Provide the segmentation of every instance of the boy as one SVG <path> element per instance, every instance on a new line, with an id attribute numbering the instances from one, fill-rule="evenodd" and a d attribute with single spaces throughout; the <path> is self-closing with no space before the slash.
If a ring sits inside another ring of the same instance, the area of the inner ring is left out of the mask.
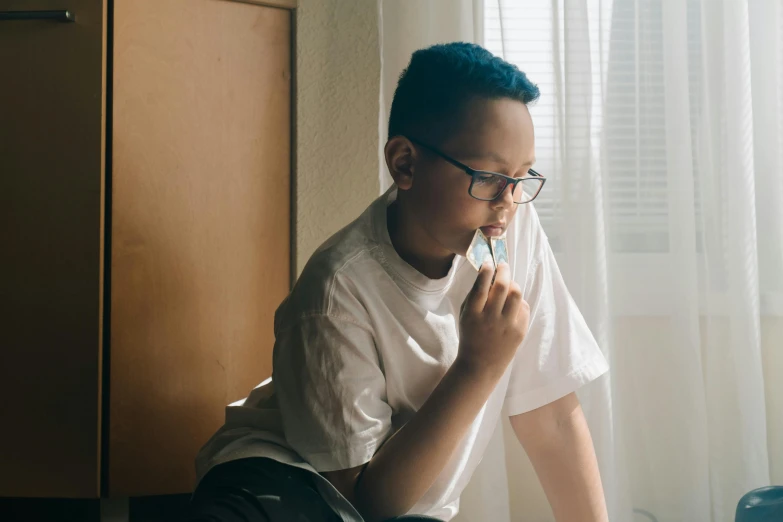
<path id="1" fill-rule="evenodd" d="M 543 178 L 531 169 L 535 159 L 533 126 L 527 107 L 540 93 L 521 71 L 478 46 L 458 42 L 417 51 L 399 81 L 391 109 L 385 160 L 396 185 L 314 253 L 293 289 L 276 313 L 273 382 L 262 383 L 248 398 L 228 408 L 226 425 L 206 444 L 198 459 L 200 483 L 193 500 L 197 520 L 385 521 L 407 514 L 449 520 L 457 513 L 460 494 L 480 460 L 505 405 L 515 433 L 529 455 L 559 522 L 606 521 L 607 515 L 592 442 L 574 390 L 606 372 L 608 366 L 563 283 L 531 202 L 543 185 Z M 464 257 L 478 229 L 491 240 L 506 237 L 510 262 L 484 264 L 478 273 Z"/>

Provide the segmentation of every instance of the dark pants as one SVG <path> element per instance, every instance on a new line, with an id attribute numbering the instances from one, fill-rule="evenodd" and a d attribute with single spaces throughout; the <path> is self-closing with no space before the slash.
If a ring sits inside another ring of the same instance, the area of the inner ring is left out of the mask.
<path id="1" fill-rule="evenodd" d="M 266 458 L 249 458 L 229 462 L 213 467 L 202 480 L 193 496 L 190 513 L 184 518 L 187 522 L 342 522 L 342 518 L 332 511 L 320 495 L 310 472 Z M 398 521 L 437 521 L 433 517 L 417 516 L 404 516 L 390 520 Z"/>

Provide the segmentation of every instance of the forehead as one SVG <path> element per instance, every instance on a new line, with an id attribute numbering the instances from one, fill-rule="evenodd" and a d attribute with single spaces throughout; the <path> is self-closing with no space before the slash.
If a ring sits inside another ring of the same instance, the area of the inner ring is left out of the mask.
<path id="1" fill-rule="evenodd" d="M 535 140 L 533 123 L 527 106 L 521 102 L 507 98 L 493 99 L 477 98 L 468 103 L 463 110 L 458 128 L 447 140 L 450 150 L 458 151 L 466 155 L 498 155 L 507 161 L 523 163 L 535 157 Z"/>

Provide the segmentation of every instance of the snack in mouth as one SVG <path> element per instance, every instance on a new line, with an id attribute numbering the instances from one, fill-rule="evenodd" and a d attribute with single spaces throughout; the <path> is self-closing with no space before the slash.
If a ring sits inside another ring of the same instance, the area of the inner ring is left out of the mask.
<path id="1" fill-rule="evenodd" d="M 480 229 L 477 229 L 473 239 L 467 251 L 466 257 L 473 267 L 477 270 L 479 270 L 485 260 L 488 259 L 492 262 L 494 268 L 496 267 L 493 256 L 491 242 L 483 233 Z"/>
<path id="2" fill-rule="evenodd" d="M 502 262 L 509 263 L 509 259 L 507 243 L 505 235 L 495 238 L 491 238 L 491 242 L 493 257 L 496 266 Z"/>
<path id="3" fill-rule="evenodd" d="M 485 260 L 489 259 L 495 270 L 501 262 L 509 263 L 509 256 L 506 235 L 488 238 L 480 229 L 477 229 L 470 246 L 467 251 L 466 257 L 473 267 L 478 271 Z"/>

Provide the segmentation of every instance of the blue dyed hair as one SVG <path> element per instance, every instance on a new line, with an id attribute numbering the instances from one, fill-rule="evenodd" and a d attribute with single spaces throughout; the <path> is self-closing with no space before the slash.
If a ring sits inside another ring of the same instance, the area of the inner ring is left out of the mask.
<path id="1" fill-rule="evenodd" d="M 475 44 L 458 42 L 438 45 L 416 51 L 412 56 L 410 63 L 401 75 L 394 95 L 389 118 L 388 137 L 410 134 L 419 138 L 440 141 L 459 126 L 464 107 L 471 100 L 477 98 L 495 99 L 508 98 L 528 104 L 539 97 L 539 88 L 529 81 L 526 75 L 516 67 Z"/>

